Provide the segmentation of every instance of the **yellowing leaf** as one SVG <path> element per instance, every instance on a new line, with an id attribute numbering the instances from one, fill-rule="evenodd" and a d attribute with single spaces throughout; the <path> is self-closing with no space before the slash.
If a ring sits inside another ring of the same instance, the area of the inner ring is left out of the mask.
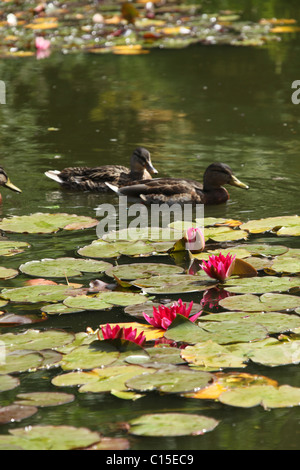
<path id="1" fill-rule="evenodd" d="M 115 54 L 134 55 L 149 53 L 149 51 L 144 49 L 143 50 L 141 45 L 118 45 L 120 46 L 115 46 L 112 48 L 112 52 Z"/>
<path id="2" fill-rule="evenodd" d="M 270 32 L 275 33 L 289 33 L 300 32 L 300 27 L 296 26 L 276 26 L 270 30 L 272 31 Z"/>

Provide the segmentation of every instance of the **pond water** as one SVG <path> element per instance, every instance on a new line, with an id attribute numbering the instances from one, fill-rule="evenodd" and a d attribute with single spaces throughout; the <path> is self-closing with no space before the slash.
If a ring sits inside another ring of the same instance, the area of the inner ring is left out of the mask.
<path id="1" fill-rule="evenodd" d="M 292 35 L 263 48 L 204 47 L 196 46 L 181 50 L 154 50 L 148 55 L 127 56 L 80 54 L 68 55 L 54 54 L 47 59 L 38 61 L 34 58 L 8 59 L 0 62 L 0 78 L 6 82 L 8 102 L 0 107 L 0 142 L 1 162 L 13 182 L 23 190 L 19 195 L 3 189 L 2 217 L 40 212 L 63 212 L 96 217 L 96 207 L 105 202 L 118 203 L 116 196 L 72 192 L 61 189 L 43 175 L 45 170 L 77 165 L 95 166 L 108 163 L 127 164 L 133 149 L 140 144 L 150 150 L 153 162 L 160 176 L 189 177 L 201 180 L 205 169 L 212 161 L 221 161 L 231 166 L 238 178 L 251 186 L 247 192 L 230 186 L 230 199 L 226 205 L 206 207 L 205 217 L 225 217 L 245 221 L 264 217 L 295 214 L 299 212 L 300 136 L 300 107 L 291 103 L 292 81 L 299 79 L 300 37 Z M 76 394 L 76 402 L 51 409 L 45 408 L 23 423 L 84 426 L 114 437 L 125 435 L 117 424 L 149 412 L 179 411 L 204 414 L 220 420 L 220 425 L 212 432 L 200 437 L 162 438 L 130 438 L 131 449 L 199 450 L 210 449 L 299 449 L 299 407 L 265 411 L 260 407 L 245 409 L 226 407 L 216 402 L 159 396 L 142 398 L 136 401 L 122 400 L 108 394 Z M 76 255 L 77 249 L 96 239 L 95 228 L 88 230 L 37 236 L 29 235 L 15 235 L 10 238 L 28 241 L 33 246 L 25 253 L 1 261 L 1 265 L 14 268 L 31 259 Z M 130 321 L 120 307 L 107 312 L 89 312 L 50 317 L 40 328 L 61 328 L 76 332 L 110 321 Z M 22 374 L 21 388 L 2 394 L 1 405 L 9 404 L 18 392 L 55 390 L 50 381 L 57 371 L 44 371 Z M 249 365 L 246 372 L 265 375 L 285 384 L 300 387 L 299 365 L 273 368 Z M 21 275 L 14 279 L 1 282 L 1 287 L 21 286 L 28 277 Z M 300 13 L 292 3 L 287 12 L 282 1 L 278 12 L 292 17 Z M 0 426 L 1 433 L 24 424 L 12 423 Z M 85 275 L 73 281 L 83 283 L 98 276 Z M 295 239 L 287 238 L 279 241 L 299 248 Z M 201 300 L 201 294 L 184 295 L 185 300 Z M 9 310 L 19 314 L 22 310 L 16 305 Z M 21 331 L 21 326 L 1 331 Z M 35 310 L 26 306 L 25 314 Z M 206 5 L 213 10 L 214 4 L 210 3 Z"/>

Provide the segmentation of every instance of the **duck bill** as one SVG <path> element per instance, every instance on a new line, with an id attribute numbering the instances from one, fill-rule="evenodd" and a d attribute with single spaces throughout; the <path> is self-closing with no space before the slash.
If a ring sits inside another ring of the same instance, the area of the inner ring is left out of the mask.
<path id="1" fill-rule="evenodd" d="M 245 184 L 240 181 L 233 175 L 231 177 L 231 181 L 230 179 L 229 184 L 235 186 L 239 187 L 243 189 L 249 189 L 249 186 Z"/>
<path id="2" fill-rule="evenodd" d="M 147 162 L 147 170 L 152 174 L 157 174 L 158 172 L 154 167 L 151 162 Z"/>
<path id="3" fill-rule="evenodd" d="M 5 182 L 4 186 L 16 192 L 20 192 L 18 193 L 22 192 L 19 188 L 12 183 L 10 183 L 12 182 L 8 179 L 6 183 Z"/>

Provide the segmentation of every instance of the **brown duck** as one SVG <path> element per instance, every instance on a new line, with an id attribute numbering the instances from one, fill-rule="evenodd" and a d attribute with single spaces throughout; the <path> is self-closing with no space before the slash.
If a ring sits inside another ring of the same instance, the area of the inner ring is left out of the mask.
<path id="1" fill-rule="evenodd" d="M 7 175 L 7 174 L 3 168 L 1 166 L 0 169 L 0 186 L 3 186 L 8 188 L 16 192 L 22 192 L 21 190 L 12 183 L 11 182 Z M 2 202 L 2 196 L 0 193 L 0 205 Z"/>
<path id="2" fill-rule="evenodd" d="M 151 157 L 149 151 L 142 147 L 138 147 L 134 151 L 131 157 L 130 164 L 130 169 L 124 166 L 116 165 L 108 165 L 91 168 L 89 167 L 72 167 L 66 168 L 60 171 L 56 170 L 50 170 L 45 172 L 46 176 L 61 184 L 64 188 L 75 190 L 106 192 L 110 190 L 106 184 L 109 183 L 119 187 L 125 186 L 133 182 L 143 180 L 151 180 L 151 174 L 158 173 L 156 169 L 152 166 Z"/>
<path id="3" fill-rule="evenodd" d="M 202 184 L 194 180 L 190 180 L 173 178 L 156 178 L 151 180 L 139 181 L 128 186 L 119 188 L 108 183 L 107 186 L 120 195 L 128 196 L 130 199 L 148 204 L 155 203 L 166 203 L 170 205 L 177 203 L 218 204 L 224 203 L 230 198 L 227 190 L 222 186 L 227 184 L 239 187 L 247 190 L 249 187 L 237 179 L 228 165 L 221 163 L 212 163 L 205 171 Z"/>

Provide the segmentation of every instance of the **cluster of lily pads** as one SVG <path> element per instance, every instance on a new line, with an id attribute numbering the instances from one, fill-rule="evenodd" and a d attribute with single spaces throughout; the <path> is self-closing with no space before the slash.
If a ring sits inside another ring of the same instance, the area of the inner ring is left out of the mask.
<path id="1" fill-rule="evenodd" d="M 212 400 L 235 407 L 261 406 L 266 409 L 300 406 L 300 388 L 278 383 L 266 377 L 245 372 L 248 365 L 253 363 L 269 367 L 300 363 L 300 250 L 278 243 L 281 237 L 299 237 L 300 223 L 298 215 L 263 219 L 246 222 L 208 218 L 194 222 L 191 228 L 177 222 L 170 224 L 169 231 L 140 229 L 132 233 L 123 230 L 110 233 L 78 249 L 75 256 L 29 261 L 20 265 L 18 269 L 0 268 L 1 279 L 16 279 L 20 273 L 27 278 L 26 285 L 1 289 L 0 342 L 6 358 L 0 362 L 0 392 L 11 390 L 20 386 L 20 373 L 56 368 L 57 373 L 50 382 L 56 387 L 71 387 L 76 393 L 42 392 L 19 394 L 14 402 L 0 409 L 0 423 L 17 422 L 34 415 L 40 407 L 55 406 L 75 401 L 77 393 L 109 393 L 120 399 L 137 400 L 153 392 L 162 395 L 175 394 L 183 399 Z M 0 448 L 126 448 L 130 445 L 127 438 L 110 439 L 87 429 L 62 426 L 27 426 L 0 436 Z M 154 413 L 141 416 L 126 423 L 129 435 L 152 436 L 199 435 L 212 430 L 219 424 L 216 419 L 198 414 Z M 33 329 L 5 332 L 4 327 L 26 323 L 27 314 L 17 316 L 4 311 L 12 305 L 33 305 L 40 309 L 40 321 L 45 321 L 52 315 L 65 315 L 88 311 L 99 311 L 99 327 L 77 333 L 53 329 Z M 10 233 L 45 235 L 57 232 L 95 227 L 99 220 L 67 214 L 38 214 L 11 217 L 0 221 L 0 230 Z M 27 242 L 3 239 L 0 243 L 0 256 L 11 257 L 32 248 Z M 122 308 L 129 320 L 124 323 L 101 323 L 101 312 L 109 312 L 114 307 Z M 204 225 L 204 236 L 200 250 L 190 250 L 187 244 L 189 229 L 196 235 L 199 224 Z M 81 273 L 97 275 L 88 285 L 72 283 L 72 278 L 80 279 Z M 200 301 L 190 303 L 180 300 L 187 293 Z M 257 238 L 264 233 L 264 242 Z"/>
<path id="2" fill-rule="evenodd" d="M 24 57 L 36 55 L 40 59 L 50 55 L 52 51 L 73 52 L 81 51 L 93 53 L 136 54 L 146 53 L 155 48 L 182 48 L 193 44 L 247 46 L 260 46 L 278 39 L 277 33 L 299 31 L 295 19 L 263 19 L 258 23 L 242 20 L 239 12 L 226 11 L 218 13 L 208 14 L 204 12 L 199 4 L 180 4 L 167 0 L 154 0 L 147 2 L 140 0 L 133 2 L 121 2 L 102 1 L 100 5 L 96 2 L 48 2 L 28 0 L 24 2 L 5 1 L 1 10 L 0 27 L 0 53 L 2 57 Z"/>

